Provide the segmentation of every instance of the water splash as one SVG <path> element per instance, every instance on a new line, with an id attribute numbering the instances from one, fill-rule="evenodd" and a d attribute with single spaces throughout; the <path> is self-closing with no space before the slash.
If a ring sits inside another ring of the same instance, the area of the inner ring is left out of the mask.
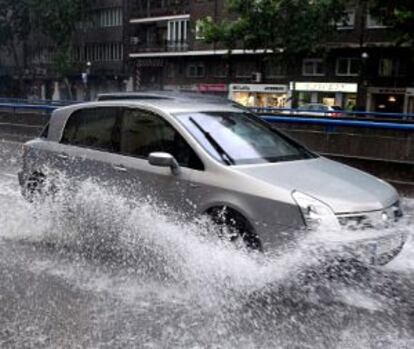
<path id="1" fill-rule="evenodd" d="M 73 336 L 62 334 L 52 340 L 48 327 L 51 321 L 43 303 L 32 298 L 41 320 L 22 331 L 18 327 L 34 318 L 30 312 L 17 316 L 8 336 L 0 334 L 0 338 L 12 338 L 14 345 L 30 339 L 40 348 L 72 345 L 82 347 L 224 347 L 257 348 L 294 347 L 367 348 L 380 341 L 387 348 L 399 343 L 408 344 L 413 336 L 409 312 L 403 310 L 412 305 L 411 284 L 399 272 L 412 276 L 413 246 L 411 241 L 402 255 L 388 267 L 369 270 L 362 277 L 343 280 L 331 280 L 318 272 L 324 260 L 315 253 L 324 248 L 322 239 L 314 235 L 307 236 L 294 248 L 278 254 L 258 255 L 234 249 L 214 237 L 214 227 L 207 221 L 186 222 L 158 207 L 149 200 L 131 200 L 122 196 L 113 188 L 106 188 L 87 180 L 76 190 L 63 190 L 53 197 L 34 205 L 23 202 L 15 182 L 1 182 L 0 210 L 0 239 L 5 256 L 11 245 L 17 251 L 9 265 L 28 270 L 36 276 L 62 280 L 75 288 L 76 298 L 83 299 L 83 292 L 93 295 L 90 313 L 67 315 L 87 319 L 89 332 Z M 413 212 L 412 202 L 406 201 L 406 212 Z M 63 177 L 63 187 L 71 187 Z M 66 305 L 57 303 L 56 310 Z"/>

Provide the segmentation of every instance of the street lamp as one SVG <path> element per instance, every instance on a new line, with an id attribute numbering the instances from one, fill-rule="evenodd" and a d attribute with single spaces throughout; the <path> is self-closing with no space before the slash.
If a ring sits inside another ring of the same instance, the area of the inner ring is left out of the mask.
<path id="1" fill-rule="evenodd" d="M 89 61 L 86 62 L 86 67 L 85 72 L 82 73 L 82 81 L 84 85 L 85 97 L 84 99 L 86 100 L 90 100 L 90 94 L 88 82 L 88 79 L 91 72 L 91 69 L 92 63 Z"/>

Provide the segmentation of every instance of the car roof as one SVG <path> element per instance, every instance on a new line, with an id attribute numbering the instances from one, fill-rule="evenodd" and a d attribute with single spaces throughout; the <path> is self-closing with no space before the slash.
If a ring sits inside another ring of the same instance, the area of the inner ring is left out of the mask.
<path id="1" fill-rule="evenodd" d="M 160 110 L 163 112 L 172 114 L 177 113 L 209 111 L 239 111 L 242 107 L 238 104 L 222 97 L 208 95 L 183 93 L 164 93 L 160 94 L 148 93 L 118 93 L 117 96 L 121 96 L 121 98 L 117 98 L 90 102 L 77 104 L 61 108 L 58 110 L 69 112 L 85 108 L 95 108 L 105 106 L 136 107 L 147 107 Z M 144 97 L 149 95 L 149 99 Z"/>
<path id="2" fill-rule="evenodd" d="M 150 100 L 155 99 L 167 99 L 171 98 L 166 95 L 161 93 L 139 92 L 115 92 L 113 93 L 103 93 L 98 95 L 96 100 L 99 101 L 122 100 L 141 100 L 146 99 Z"/>

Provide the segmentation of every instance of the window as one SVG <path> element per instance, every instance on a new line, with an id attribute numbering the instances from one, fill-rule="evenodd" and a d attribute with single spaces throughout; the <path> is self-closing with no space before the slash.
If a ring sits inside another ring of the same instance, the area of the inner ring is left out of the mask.
<path id="1" fill-rule="evenodd" d="M 205 76 L 205 68 L 204 64 L 200 63 L 201 64 L 192 64 L 188 65 L 187 70 L 187 77 L 194 78 L 201 78 Z"/>
<path id="2" fill-rule="evenodd" d="M 380 29 L 388 27 L 384 24 L 384 23 L 381 18 L 378 17 L 373 15 L 372 13 L 368 13 L 367 16 L 367 28 L 372 29 Z"/>
<path id="3" fill-rule="evenodd" d="M 256 64 L 253 62 L 237 62 L 235 66 L 236 77 L 243 78 L 252 78 L 252 74 L 256 71 Z"/>
<path id="4" fill-rule="evenodd" d="M 279 62 L 268 62 L 265 67 L 265 74 L 267 78 L 274 78 L 278 77 L 285 76 L 286 72 L 286 67 L 282 64 Z"/>
<path id="5" fill-rule="evenodd" d="M 177 64 L 173 63 L 168 63 L 167 66 L 167 77 L 171 79 L 171 78 L 175 78 L 177 74 Z"/>
<path id="6" fill-rule="evenodd" d="M 177 118 L 212 156 L 219 161 L 232 165 L 267 163 L 314 158 L 315 156 L 303 147 L 278 132 L 265 122 L 249 113 L 240 111 L 242 112 L 205 112 L 186 114 L 188 113 L 177 114 Z"/>
<path id="7" fill-rule="evenodd" d="M 216 78 L 223 78 L 227 77 L 228 73 L 228 66 L 225 62 L 222 61 L 214 63 L 213 68 L 213 76 Z"/>
<path id="8" fill-rule="evenodd" d="M 116 133 L 116 129 L 117 117 L 119 113 L 119 108 L 94 108 L 92 109 L 86 109 L 78 111 L 72 114 L 66 124 L 61 142 L 67 144 L 78 146 L 88 147 L 101 150 L 112 151 L 118 151 L 119 147 L 119 138 Z"/>
<path id="9" fill-rule="evenodd" d="M 100 28 L 104 27 L 108 27 L 123 26 L 123 13 L 122 8 L 107 8 L 105 9 L 100 9 L 93 12 L 91 16 L 92 20 L 92 25 L 91 26 Z"/>
<path id="10" fill-rule="evenodd" d="M 378 73 L 380 77 L 389 77 L 402 76 L 406 74 L 406 67 L 401 60 L 393 58 L 383 58 L 379 60 L 379 73 Z"/>
<path id="11" fill-rule="evenodd" d="M 167 40 L 171 43 L 171 42 L 182 43 L 187 42 L 188 36 L 189 23 L 189 19 L 181 19 L 179 20 L 172 20 L 168 22 Z"/>
<path id="12" fill-rule="evenodd" d="M 89 44 L 85 47 L 86 51 L 86 61 L 98 61 L 102 62 L 107 61 L 119 61 L 123 59 L 123 43 L 106 43 L 104 44 Z"/>
<path id="13" fill-rule="evenodd" d="M 340 30 L 349 30 L 354 28 L 355 24 L 355 10 L 353 9 L 347 9 L 349 10 L 345 10 L 344 17 L 339 20 L 336 24 L 337 29 Z"/>
<path id="14" fill-rule="evenodd" d="M 336 75 L 341 76 L 356 76 L 359 74 L 360 60 L 356 58 L 338 58 L 336 64 Z"/>
<path id="15" fill-rule="evenodd" d="M 155 152 L 165 152 L 174 156 L 178 163 L 182 166 L 200 170 L 204 169 L 202 162 L 180 134 L 165 120 L 159 116 L 149 112 L 136 109 L 131 109 L 124 112 L 121 125 L 121 136 L 120 153 L 141 158 L 147 159 L 150 153 Z"/>
<path id="16" fill-rule="evenodd" d="M 324 72 L 323 59 L 304 59 L 303 62 L 303 66 L 302 68 L 304 77 L 305 76 L 322 76 L 326 74 Z"/>

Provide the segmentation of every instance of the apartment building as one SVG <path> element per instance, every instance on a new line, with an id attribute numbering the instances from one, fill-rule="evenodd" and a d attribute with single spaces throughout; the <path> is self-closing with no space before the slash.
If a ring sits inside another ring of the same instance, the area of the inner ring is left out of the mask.
<path id="1" fill-rule="evenodd" d="M 127 28 L 124 26 L 127 4 L 126 0 L 90 0 L 89 10 L 78 21 L 72 44 L 72 60 L 70 64 L 71 68 L 67 77 L 70 87 L 70 93 L 68 89 L 68 84 L 64 82 L 54 69 L 52 62 L 55 51 L 54 46 L 50 39 L 41 33 L 33 31 L 29 40 L 25 45 L 25 79 L 29 96 L 34 98 L 51 99 L 67 99 L 82 100 L 94 98 L 100 92 L 125 90 L 128 86 L 130 75 L 128 68 L 128 58 L 125 53 L 124 41 Z"/>
<path id="2" fill-rule="evenodd" d="M 359 5 L 351 1 L 346 20 L 337 25 L 335 39 L 329 44 L 323 57 L 297 57 L 296 61 L 285 64 L 275 63 L 271 60 L 264 60 L 262 52 L 251 52 L 235 49 L 230 57 L 225 48 L 204 43 L 198 29 L 198 19 L 208 16 L 216 20 L 226 16 L 225 0 L 130 0 L 128 13 L 129 31 L 128 51 L 135 89 L 158 89 L 212 93 L 226 95 L 246 105 L 263 106 L 290 107 L 312 102 L 373 111 L 392 112 L 414 112 L 414 80 L 408 47 L 395 47 L 392 30 L 386 27 L 367 11 L 363 11 Z"/>

